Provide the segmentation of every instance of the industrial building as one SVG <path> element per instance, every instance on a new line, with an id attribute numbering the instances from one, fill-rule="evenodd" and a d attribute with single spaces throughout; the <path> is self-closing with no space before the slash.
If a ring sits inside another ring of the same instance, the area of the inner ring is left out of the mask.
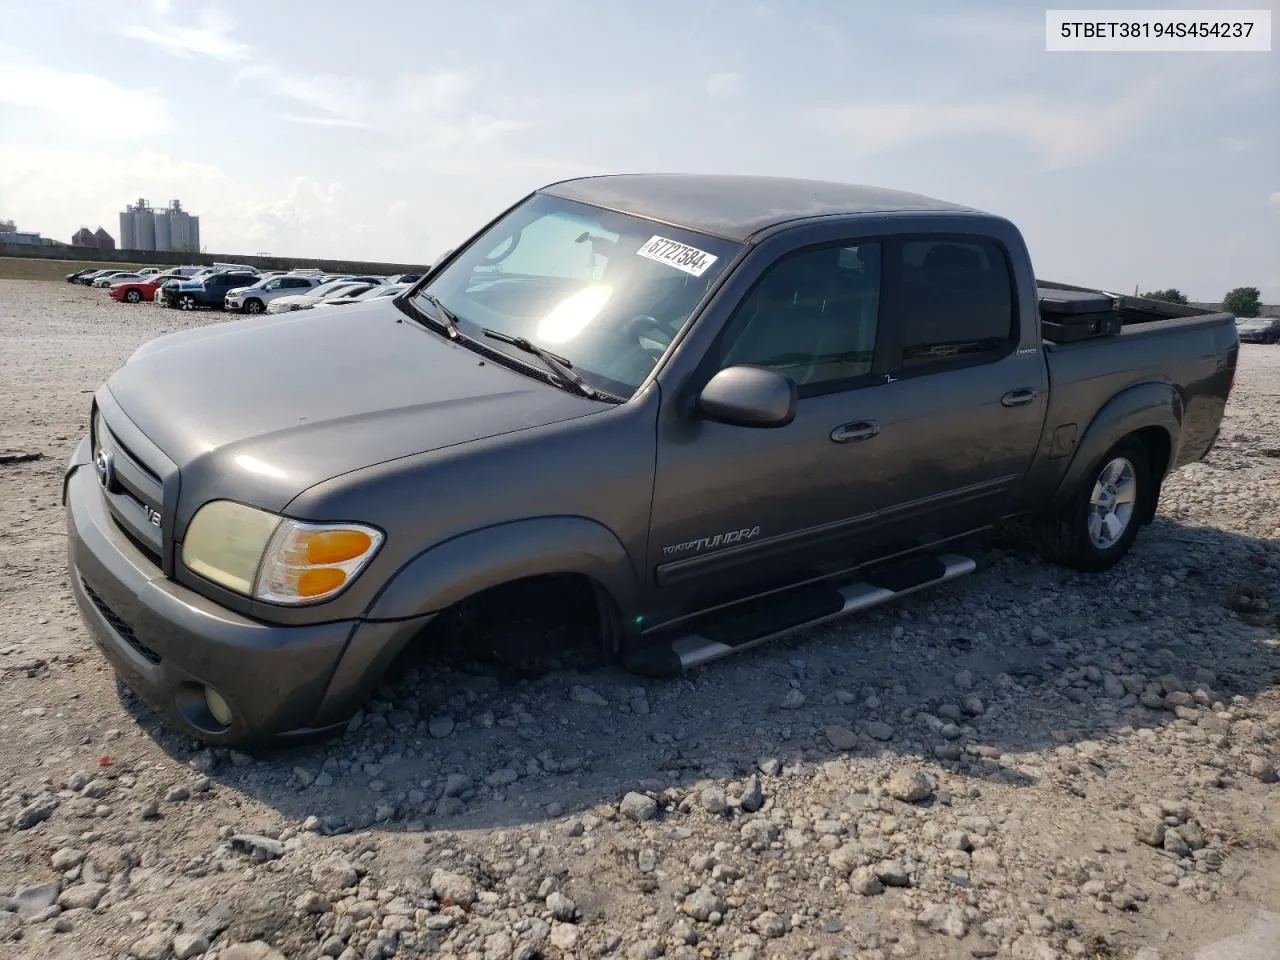
<path id="1" fill-rule="evenodd" d="M 121 249 L 152 251 L 175 251 L 196 252 L 200 251 L 199 218 L 183 211 L 179 200 L 172 200 L 167 208 L 157 210 L 151 207 L 147 200 L 141 198 L 127 207 L 120 215 Z"/>
<path id="2" fill-rule="evenodd" d="M 73 235 L 72 245 L 105 250 L 115 250 L 115 241 L 101 226 L 95 231 L 90 231 L 87 227 L 83 227 Z"/>

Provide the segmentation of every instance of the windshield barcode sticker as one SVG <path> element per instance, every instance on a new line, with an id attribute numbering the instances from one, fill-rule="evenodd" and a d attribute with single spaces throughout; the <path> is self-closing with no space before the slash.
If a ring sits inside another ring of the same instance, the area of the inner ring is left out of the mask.
<path id="1" fill-rule="evenodd" d="M 688 245 L 656 235 L 654 235 L 639 248 L 637 255 L 668 265 L 697 277 L 702 275 L 717 260 L 716 256 Z"/>

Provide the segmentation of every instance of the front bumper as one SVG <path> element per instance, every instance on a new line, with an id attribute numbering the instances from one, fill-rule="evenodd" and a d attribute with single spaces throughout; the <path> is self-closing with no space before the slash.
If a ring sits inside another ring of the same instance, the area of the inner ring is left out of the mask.
<path id="1" fill-rule="evenodd" d="M 247 619 L 172 581 L 120 531 L 108 513 L 84 441 L 78 449 L 66 476 L 64 490 L 71 589 L 93 640 L 126 685 L 181 731 L 203 740 L 226 745 L 315 734 L 343 723 L 378 681 L 393 658 L 430 618 L 403 622 L 347 621 L 301 626 L 282 626 Z M 213 687 L 231 706 L 233 722 L 225 728 L 215 721 L 204 702 L 204 686 Z"/>

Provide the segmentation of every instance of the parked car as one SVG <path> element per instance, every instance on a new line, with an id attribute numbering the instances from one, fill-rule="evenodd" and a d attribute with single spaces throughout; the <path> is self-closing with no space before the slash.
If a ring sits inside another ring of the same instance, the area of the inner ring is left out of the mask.
<path id="1" fill-rule="evenodd" d="M 964 545 L 1010 518 L 1025 517 L 1046 559 L 1085 572 L 1111 569 L 1155 515 L 1163 479 L 1214 447 L 1240 350 L 1232 315 L 1037 281 L 1022 235 L 1009 220 L 913 194 L 840 184 L 757 177 L 626 175 L 563 181 L 532 193 L 472 237 L 412 295 L 319 312 L 310 321 L 193 328 L 146 343 L 99 388 L 64 482 L 71 587 L 92 636 L 121 679 L 185 734 L 224 745 L 341 727 L 403 649 L 427 630 L 512 657 L 546 660 L 552 636 L 589 637 L 634 672 L 665 677 L 774 638 L 974 571 Z"/>
<path id="2" fill-rule="evenodd" d="M 89 274 L 98 272 L 97 268 L 87 268 L 67 274 L 65 278 L 67 282 L 73 283 L 78 281 Z"/>
<path id="3" fill-rule="evenodd" d="M 133 270 L 116 270 L 115 273 L 105 274 L 95 279 L 91 285 L 104 288 L 109 287 L 114 283 L 121 283 L 125 280 L 137 280 L 142 278 L 142 274 L 138 273 Z"/>
<path id="4" fill-rule="evenodd" d="M 178 282 L 176 288 L 165 285 L 165 306 L 185 310 L 204 308 L 223 309 L 227 292 L 233 289 L 251 285 L 257 281 L 257 274 L 240 271 L 218 271 L 196 279 L 191 279 Z"/>
<path id="5" fill-rule="evenodd" d="M 180 275 L 168 274 L 156 274 L 144 277 L 112 283 L 109 289 L 109 296 L 122 302 L 135 303 L 154 300 L 158 289 L 169 280 L 179 280 L 183 279 Z"/>
<path id="6" fill-rule="evenodd" d="M 420 279 L 421 274 L 404 273 L 387 277 L 384 282 L 391 284 L 403 284 L 407 285 L 416 282 Z"/>
<path id="7" fill-rule="evenodd" d="M 397 295 L 407 289 L 412 285 L 404 282 L 397 284 L 381 284 L 368 287 L 362 292 L 352 294 L 340 291 L 338 295 L 333 295 L 323 298 L 314 304 L 314 309 L 327 308 L 355 304 Z"/>
<path id="8" fill-rule="evenodd" d="M 105 269 L 96 269 L 82 274 L 74 280 L 74 282 L 88 286 L 92 284 L 94 280 L 106 275 L 121 272 L 116 268 L 107 268 Z"/>
<path id="9" fill-rule="evenodd" d="M 264 312 L 268 303 L 280 297 L 300 295 L 317 287 L 319 283 L 319 278 L 309 276 L 277 275 L 264 278 L 249 286 L 230 290 L 225 297 L 225 309 L 232 311 L 242 311 L 248 314 L 258 314 Z"/>
<path id="10" fill-rule="evenodd" d="M 1253 318 L 1237 318 L 1236 325 L 1240 342 L 1270 344 L 1280 342 L 1280 317 L 1270 316 Z"/>
<path id="11" fill-rule="evenodd" d="M 353 295 L 365 291 L 378 284 L 344 278 L 340 278 L 321 283 L 306 294 L 292 295 L 278 298 L 268 304 L 266 313 L 275 314 L 310 308 L 322 299 L 331 296 Z"/>
<path id="12" fill-rule="evenodd" d="M 137 271 L 138 275 L 145 277 L 159 274 L 163 272 L 160 268 L 154 267 L 147 267 Z"/>

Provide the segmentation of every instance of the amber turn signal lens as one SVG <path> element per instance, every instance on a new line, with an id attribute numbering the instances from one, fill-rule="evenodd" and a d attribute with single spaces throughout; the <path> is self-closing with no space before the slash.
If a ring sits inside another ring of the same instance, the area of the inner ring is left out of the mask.
<path id="1" fill-rule="evenodd" d="M 347 577 L 346 572 L 339 568 L 327 567 L 320 567 L 304 570 L 298 575 L 296 593 L 302 597 L 316 597 L 330 592 L 343 585 Z"/>
<path id="2" fill-rule="evenodd" d="M 344 529 L 311 532 L 306 538 L 306 563 L 314 565 L 337 564 L 354 559 L 364 554 L 372 544 L 372 538 L 366 533 L 358 530 Z"/>

